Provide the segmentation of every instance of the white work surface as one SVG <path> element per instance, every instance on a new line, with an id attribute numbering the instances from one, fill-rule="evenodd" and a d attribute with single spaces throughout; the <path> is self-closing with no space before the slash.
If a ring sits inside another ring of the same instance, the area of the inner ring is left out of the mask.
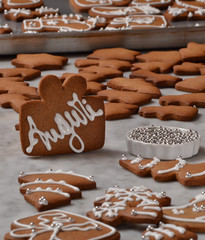
<path id="1" fill-rule="evenodd" d="M 18 122 L 18 114 L 11 109 L 4 109 L 0 108 L 0 134 L 1 138 L 0 147 L 0 239 L 3 239 L 4 234 L 10 230 L 10 225 L 14 219 L 25 217 L 37 213 L 36 209 L 25 201 L 22 194 L 19 191 L 19 184 L 17 180 L 18 176 L 21 171 L 25 172 L 44 171 L 50 169 L 56 170 L 61 169 L 65 171 L 71 170 L 77 173 L 89 176 L 93 175 L 97 185 L 97 189 L 85 191 L 82 192 L 83 199 L 72 200 L 70 205 L 60 208 L 63 210 L 84 215 L 93 207 L 93 202 L 97 196 L 102 196 L 108 187 L 117 185 L 124 188 L 129 188 L 136 186 L 144 185 L 155 191 L 161 192 L 166 191 L 167 195 L 172 198 L 172 205 L 179 205 L 184 204 L 201 192 L 205 190 L 205 186 L 199 187 L 185 187 L 177 182 L 156 182 L 151 177 L 145 178 L 141 178 L 122 168 L 119 164 L 119 160 L 124 153 L 133 158 L 135 157 L 128 154 L 126 146 L 125 137 L 126 132 L 133 128 L 146 125 L 152 125 L 173 126 L 193 129 L 198 131 L 201 136 L 201 146 L 198 154 L 187 161 L 192 163 L 197 162 L 203 162 L 205 155 L 205 109 L 199 109 L 199 116 L 193 122 L 163 121 L 141 117 L 137 114 L 128 119 L 112 121 L 106 121 L 106 135 L 105 144 L 103 148 L 99 150 L 80 154 L 72 154 L 43 157 L 28 157 L 22 152 L 20 142 L 19 132 L 15 131 L 15 126 Z M 145 229 L 147 225 L 133 224 L 123 224 L 117 227 L 121 235 L 121 239 L 128 240 L 141 239 L 141 232 Z M 69 63 L 63 70 L 53 71 L 43 71 L 42 76 L 49 74 L 54 74 L 58 76 L 65 72 L 78 72 L 73 63 L 76 58 L 80 58 L 85 57 L 80 55 L 72 56 L 68 55 L 69 59 Z M 0 68 L 13 67 L 10 63 L 11 58 L 0 58 Z M 171 89 L 162 89 L 162 94 L 182 94 L 184 93 Z M 33 86 L 38 86 L 40 78 L 29 82 Z M 199 234 L 199 240 L 205 240 L 205 234 Z M 158 104 L 158 100 L 154 99 L 150 105 L 154 105 Z"/>

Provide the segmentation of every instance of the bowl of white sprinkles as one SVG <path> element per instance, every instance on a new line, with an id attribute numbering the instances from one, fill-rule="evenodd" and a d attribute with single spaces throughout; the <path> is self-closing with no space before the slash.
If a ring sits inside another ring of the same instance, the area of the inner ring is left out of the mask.
<path id="1" fill-rule="evenodd" d="M 169 160 L 173 160 L 180 156 L 183 158 L 189 158 L 198 153 L 200 145 L 200 136 L 197 131 L 181 128 L 165 126 L 156 126 L 150 125 L 152 126 L 144 126 L 132 129 L 126 134 L 126 139 L 128 152 L 136 156 L 140 155 L 145 158 L 151 158 L 156 157 L 160 159 Z"/>

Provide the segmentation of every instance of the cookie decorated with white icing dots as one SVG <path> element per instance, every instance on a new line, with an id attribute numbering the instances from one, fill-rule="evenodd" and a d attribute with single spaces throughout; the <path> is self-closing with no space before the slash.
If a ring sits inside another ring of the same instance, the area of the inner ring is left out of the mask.
<path id="1" fill-rule="evenodd" d="M 105 127 L 104 104 L 102 99 L 97 99 L 93 97 L 84 97 L 86 89 L 86 81 L 82 76 L 77 75 L 65 80 L 63 84 L 59 78 L 53 75 L 47 75 L 41 79 L 39 86 L 39 92 L 42 100 L 28 102 L 22 105 L 20 109 L 20 133 L 22 149 L 25 154 L 33 156 L 62 154 L 69 153 L 79 153 L 98 149 L 103 147 L 105 135 Z"/>
<path id="2" fill-rule="evenodd" d="M 142 233 L 142 240 L 183 240 L 196 240 L 198 239 L 196 234 L 195 233 L 190 231 L 185 228 L 178 225 L 172 224 L 166 224 L 160 223 L 159 227 L 153 227 L 149 225 L 146 230 Z"/>
<path id="3" fill-rule="evenodd" d="M 205 192 L 203 192 L 193 197 L 195 198 L 191 199 L 189 203 L 180 206 L 164 207 L 163 208 L 163 222 L 167 223 L 176 224 L 177 224 L 183 227 L 188 227 L 191 231 L 196 232 L 205 232 Z"/>
<path id="4" fill-rule="evenodd" d="M 17 8 L 33 9 L 39 7 L 43 5 L 43 0 L 3 0 L 5 10 L 6 9 L 13 9 L 11 8 L 15 9 Z"/>
<path id="5" fill-rule="evenodd" d="M 152 159 L 148 159 L 144 158 L 139 155 L 135 158 L 131 160 L 126 157 L 124 154 L 119 162 L 122 167 L 139 176 L 144 177 L 148 176 L 152 176 L 154 180 L 162 182 L 178 180 L 182 185 L 187 186 L 204 186 L 205 182 L 205 162 L 199 163 L 191 164 L 186 161 L 179 156 L 176 160 L 164 161 L 161 160 L 156 157 Z"/>
<path id="6" fill-rule="evenodd" d="M 43 211 L 55 208 L 61 206 L 70 204 L 71 199 L 81 198 L 81 189 L 91 189 L 96 187 L 96 184 L 92 176 L 89 177 L 82 175 L 71 172 L 73 171 L 63 172 L 62 170 L 54 171 L 50 168 L 48 171 L 42 172 L 31 172 L 27 173 L 21 172 L 18 180 L 21 184 L 20 188 L 20 192 L 24 195 L 24 199 L 29 203 L 33 205 L 38 211 Z"/>
<path id="7" fill-rule="evenodd" d="M 95 208 L 88 212 L 87 215 L 92 218 L 114 226 L 127 222 L 128 223 L 159 223 L 162 216 L 161 206 L 166 206 L 170 204 L 171 200 L 163 190 L 161 193 L 157 192 L 153 192 L 145 186 L 135 186 L 129 189 L 124 189 L 117 186 L 108 189 L 105 195 L 101 197 L 97 197 L 95 203 L 94 201 Z"/>
<path id="8" fill-rule="evenodd" d="M 41 213 L 27 217 L 15 220 L 13 222 L 11 225 L 11 230 L 4 237 L 5 240 L 33 239 L 37 240 L 44 239 L 52 239 L 71 240 L 75 239 L 86 240 L 92 239 L 105 240 L 120 240 L 120 235 L 118 231 L 112 227 L 89 218 L 77 214 L 59 210 L 52 210 Z"/>

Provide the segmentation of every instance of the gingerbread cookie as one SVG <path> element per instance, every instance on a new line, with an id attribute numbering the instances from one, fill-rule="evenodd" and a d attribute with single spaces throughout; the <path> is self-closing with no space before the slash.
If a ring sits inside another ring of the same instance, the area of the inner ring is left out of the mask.
<path id="1" fill-rule="evenodd" d="M 127 159 L 127 158 L 124 154 L 119 162 L 122 167 L 137 175 L 141 177 L 152 176 L 154 180 L 162 182 L 178 180 L 183 186 L 204 186 L 205 175 L 205 171 L 203 171 L 204 167 L 205 167 L 205 163 L 191 164 L 187 163 L 185 160 L 180 157 L 176 158 L 176 160 L 166 161 L 162 161 L 155 157 L 152 159 L 148 159 L 142 158 L 139 154 L 135 159 L 131 160 Z"/>
<path id="2" fill-rule="evenodd" d="M 191 12 L 198 9 L 205 8 L 205 3 L 202 1 L 196 0 L 198 1 L 190 0 L 175 0 L 175 4 L 181 7 L 183 7 L 187 9 L 187 10 Z"/>
<path id="3" fill-rule="evenodd" d="M 107 0 L 103 1 L 103 2 L 99 0 L 95 0 L 94 2 L 89 0 L 71 0 L 70 3 L 73 8 L 78 11 L 85 12 L 89 10 L 89 9 L 93 7 L 104 6 L 110 6 L 108 7 L 115 6 L 125 6 L 129 4 L 131 0 L 118 0 L 120 1 L 112 0 Z"/>
<path id="4" fill-rule="evenodd" d="M 8 34 L 12 33 L 12 29 L 10 28 L 8 24 L 3 24 L 5 25 L 0 25 L 0 34 Z"/>
<path id="5" fill-rule="evenodd" d="M 18 178 L 18 182 L 22 184 L 23 183 L 29 183 L 41 180 L 42 181 L 46 181 L 50 179 L 51 179 L 58 182 L 60 181 L 64 181 L 67 184 L 72 185 L 80 189 L 80 190 L 84 190 L 96 188 L 96 184 L 93 178 L 93 176 L 88 177 L 83 175 L 77 174 L 71 171 L 65 172 L 61 170 L 56 171 L 52 171 L 52 169 L 47 170 L 49 171 L 41 172 L 31 172 L 27 173 L 21 172 Z"/>
<path id="6" fill-rule="evenodd" d="M 123 48 L 106 48 L 104 49 L 98 49 L 96 50 L 92 53 L 87 56 L 87 58 L 92 59 L 110 60 L 109 59 L 121 60 L 133 62 L 135 61 L 135 57 L 140 54 L 140 52 Z"/>
<path id="7" fill-rule="evenodd" d="M 43 5 L 43 0 L 20 0 L 22 1 L 14 0 L 3 0 L 4 6 L 5 9 L 9 9 L 13 8 L 16 9 L 20 8 L 33 9 L 39 7 Z"/>
<path id="8" fill-rule="evenodd" d="M 181 78 L 170 75 L 164 74 L 160 74 L 156 73 L 146 70 L 135 70 L 137 71 L 133 71 L 130 75 L 130 78 L 142 78 L 146 81 L 154 84 L 155 86 L 160 87 L 174 87 L 176 83 L 182 81 L 182 79 Z"/>
<path id="9" fill-rule="evenodd" d="M 81 192 L 79 188 L 74 186 L 75 185 L 67 184 L 64 180 L 56 181 L 52 180 L 54 179 L 49 179 L 45 181 L 44 181 L 40 179 L 36 179 L 34 182 L 22 183 L 20 187 L 20 192 L 23 194 L 29 194 L 30 192 L 30 190 L 36 190 L 37 188 L 41 189 L 45 189 L 50 188 L 54 190 L 58 190 L 69 194 L 72 199 L 82 198 Z M 84 178 L 87 179 L 87 177 Z"/>
<path id="10" fill-rule="evenodd" d="M 31 33 L 44 32 L 70 32 L 74 31 L 75 32 L 88 31 L 93 30 L 101 26 L 106 24 L 105 20 L 99 18 L 91 19 L 91 18 L 86 21 L 82 20 L 79 20 L 78 16 L 70 15 L 59 15 L 61 16 L 55 15 L 47 16 L 45 16 L 40 18 L 30 19 L 25 19 L 22 24 L 22 26 L 23 32 L 27 33 L 27 32 Z"/>
<path id="11" fill-rule="evenodd" d="M 106 80 L 106 78 L 104 74 L 91 73 L 83 72 L 78 74 L 83 77 L 84 79 L 85 77 L 86 82 L 94 81 L 95 82 L 102 82 Z M 63 73 L 61 77 L 62 81 L 63 81 L 67 78 L 71 78 L 69 77 L 76 75 L 76 73 Z"/>
<path id="12" fill-rule="evenodd" d="M 110 102 L 120 102 L 130 104 L 139 105 L 137 106 L 142 105 L 150 102 L 152 98 L 149 94 L 139 93 L 133 92 L 129 92 L 129 94 L 128 95 L 126 91 L 112 90 L 108 89 L 110 90 L 106 90 L 100 91 L 96 94 L 99 96 L 101 96 L 106 100 Z"/>
<path id="13" fill-rule="evenodd" d="M 86 83 L 85 79 L 77 75 L 65 80 L 62 86 L 61 80 L 55 76 L 49 75 L 42 78 L 39 85 L 39 92 L 42 99 L 41 101 L 33 101 L 23 104 L 20 110 L 20 133 L 22 149 L 25 154 L 33 156 L 40 155 L 51 155 L 75 152 L 79 153 L 84 151 L 88 151 L 101 148 L 104 144 L 105 129 L 104 106 L 103 101 L 100 99 L 89 97 L 83 98 L 86 90 Z"/>
<path id="14" fill-rule="evenodd" d="M 192 239 L 193 240 L 197 240 L 198 238 L 196 234 L 195 233 L 188 230 L 184 227 L 179 226 L 181 225 L 169 224 L 165 224 L 161 222 L 160 221 L 159 227 L 154 228 L 150 224 L 147 228 L 142 234 L 142 239 L 145 240 L 155 240 L 159 239 L 164 240 L 180 240 L 178 239 L 188 240 Z"/>
<path id="15" fill-rule="evenodd" d="M 163 207 L 163 222 L 167 223 L 176 224 L 177 224 L 183 227 L 188 227 L 191 231 L 196 232 L 205 232 L 204 224 L 204 215 L 205 195 L 203 191 L 202 193 L 195 196 L 195 198 L 191 199 L 189 203 L 184 205 L 178 206 L 167 207 Z"/>
<path id="16" fill-rule="evenodd" d="M 0 0 L 0 12 L 3 12 L 4 8 L 2 1 L 3 0 Z"/>
<path id="17" fill-rule="evenodd" d="M 21 173 L 19 177 L 19 182 L 23 182 L 20 188 L 20 192 L 24 194 L 24 197 L 26 201 L 35 206 L 38 211 L 42 211 L 54 208 L 59 206 L 66 205 L 70 203 L 71 199 L 80 198 L 81 194 L 80 189 L 91 189 L 96 187 L 96 183 L 94 182 L 93 177 L 89 177 L 73 173 L 74 172 L 64 172 L 60 170 L 53 172 L 51 168 L 49 171 L 43 172 L 33 172 L 25 174 L 26 173 Z"/>
<path id="18" fill-rule="evenodd" d="M 144 62 L 153 62 L 157 61 L 164 62 L 168 62 L 172 64 L 173 65 L 179 64 L 181 61 L 181 57 L 179 51 L 150 51 L 150 52 L 140 55 L 136 57 L 137 61 Z"/>
<path id="19" fill-rule="evenodd" d="M 161 120 L 167 120 L 186 121 L 191 121 L 198 116 L 198 109 L 194 107 L 190 106 L 150 106 L 148 107 L 144 107 L 140 109 L 139 114 L 141 116 L 142 116 L 146 118 L 157 118 Z"/>
<path id="20" fill-rule="evenodd" d="M 146 158 L 152 158 L 156 156 L 161 159 L 166 160 L 171 160 L 176 159 L 179 155 L 185 158 L 189 158 L 198 153 L 200 145 L 200 136 L 197 132 L 190 129 L 180 128 L 166 126 L 157 126 L 151 125 L 149 126 L 145 126 L 139 127 L 129 130 L 126 134 L 126 140 L 128 152 L 136 156 L 140 155 Z"/>
<path id="21" fill-rule="evenodd" d="M 8 78 L 9 77 L 20 77 L 24 79 L 22 80 L 28 80 L 26 81 L 34 79 L 40 76 L 41 74 L 41 72 L 40 71 L 35 69 L 19 68 L 3 68 L 5 69 L 0 69 L 0 77 Z"/>
<path id="22" fill-rule="evenodd" d="M 13 94 L 20 94 L 25 96 L 31 99 L 38 99 L 40 98 L 38 92 L 37 93 L 37 88 L 28 86 L 28 83 L 23 82 L 19 81 L 16 81 L 14 78 L 13 81 L 10 77 L 10 79 L 0 80 L 0 94 L 4 93 Z"/>
<path id="23" fill-rule="evenodd" d="M 205 44 L 201 44 L 193 42 L 189 42 L 186 48 L 182 48 L 179 50 L 180 56 L 181 54 L 181 58 L 183 61 L 196 62 L 204 62 L 205 60 Z"/>
<path id="24" fill-rule="evenodd" d="M 147 70 L 152 72 L 161 73 L 168 73 L 172 71 L 172 63 L 166 62 L 160 62 L 154 61 L 156 62 L 141 62 L 133 63 L 131 69 L 131 71 L 140 70 L 138 69 Z"/>
<path id="25" fill-rule="evenodd" d="M 145 28 L 165 28 L 169 25 L 168 24 L 164 16 L 162 15 L 131 15 L 131 16 L 115 18 L 109 22 L 109 23 L 105 29 L 106 30 L 127 30 Z"/>
<path id="26" fill-rule="evenodd" d="M 198 21 L 205 20 L 205 9 L 204 8 L 200 8 L 200 9 L 195 10 L 191 18 L 191 20 L 195 20 L 197 21 L 200 20 Z"/>
<path id="27" fill-rule="evenodd" d="M 96 82 L 87 82 L 87 88 L 85 94 L 86 95 L 96 95 L 98 92 L 103 90 L 106 89 L 106 85 Z"/>
<path id="28" fill-rule="evenodd" d="M 136 105 L 123 103 L 112 103 L 108 102 L 110 103 L 105 103 L 105 116 L 106 120 L 112 120 L 123 119 L 131 117 L 131 115 L 136 114 L 138 112 L 138 108 L 140 108 Z"/>
<path id="29" fill-rule="evenodd" d="M 137 6 L 119 7 L 92 7 L 89 11 L 89 15 L 94 17 L 98 16 L 103 17 L 107 19 L 111 19 L 119 17 L 123 17 L 131 15 L 138 15 L 142 14 L 143 15 L 160 14 L 160 10 L 149 5 L 137 5 Z"/>
<path id="30" fill-rule="evenodd" d="M 159 9 L 165 9 L 174 2 L 172 1 L 174 0 L 151 0 L 148 2 L 145 0 L 132 0 L 130 4 L 132 6 L 138 5 L 137 6 L 141 5 L 145 5 L 149 4 L 150 6 L 155 7 Z"/>
<path id="31" fill-rule="evenodd" d="M 204 92 L 205 90 L 205 76 L 203 75 L 201 76 L 200 76 L 192 78 L 188 78 L 176 84 L 175 87 L 178 90 L 188 92 L 197 93 Z"/>
<path id="32" fill-rule="evenodd" d="M 159 102 L 160 104 L 165 106 L 168 105 L 172 105 L 189 106 L 195 106 L 198 108 L 204 108 L 205 106 L 205 93 L 194 93 L 192 94 L 174 95 L 168 95 L 160 97 Z"/>
<path id="33" fill-rule="evenodd" d="M 180 21 L 187 20 L 190 15 L 188 9 L 186 8 L 174 6 L 169 6 L 167 10 L 166 11 L 163 15 L 164 15 L 166 19 L 172 22 L 176 21 Z"/>
<path id="34" fill-rule="evenodd" d="M 135 186 L 129 189 L 122 189 L 117 186 L 113 188 L 109 188 L 104 196 L 96 198 L 96 201 L 94 202 L 95 208 L 88 212 L 87 216 L 92 218 L 114 226 L 118 225 L 124 222 L 133 223 L 158 223 L 162 216 L 161 210 L 161 206 L 166 206 L 170 204 L 171 198 L 167 197 L 165 192 L 157 193 L 152 191 L 144 186 Z"/>
<path id="35" fill-rule="evenodd" d="M 19 112 L 19 110 L 21 106 L 21 105 L 30 100 L 31 99 L 21 94 L 17 94 L 13 93 L 14 94 L 0 94 L 0 106 L 4 108 L 12 108 L 17 112 Z"/>
<path id="36" fill-rule="evenodd" d="M 90 59 L 77 59 L 74 64 L 75 64 L 75 66 L 79 68 L 83 68 L 88 67 L 94 65 L 102 67 L 110 67 L 114 69 L 116 69 L 120 71 L 126 71 L 130 70 L 131 66 L 131 63 L 127 61 L 117 60 L 108 60 Z"/>
<path id="37" fill-rule="evenodd" d="M 67 64 L 68 59 L 67 57 L 57 56 L 50 54 L 45 53 L 42 53 L 38 54 L 18 54 L 16 59 L 13 59 L 11 63 L 15 66 L 18 67 L 30 68 L 34 69 L 43 70 L 47 70 L 51 69 L 52 70 L 56 69 L 60 69 L 65 65 Z"/>
<path id="38" fill-rule="evenodd" d="M 187 62 L 183 62 L 182 65 L 175 65 L 173 68 L 174 73 L 178 75 L 198 75 L 200 74 L 200 70 L 201 68 L 205 68 L 205 65 L 202 63 L 197 63 Z"/>
<path id="39" fill-rule="evenodd" d="M 4 236 L 4 240 L 9 240 L 11 239 L 16 240 L 24 238 L 28 239 L 31 238 L 35 239 L 41 238 L 46 239 L 51 237 L 64 240 L 77 238 L 83 240 L 91 239 L 112 240 L 119 240 L 120 236 L 119 232 L 115 229 L 109 226 L 86 217 L 73 213 L 66 212 L 61 210 L 52 210 L 30 216 L 20 219 L 15 220 L 11 225 L 11 231 Z"/>
<path id="40" fill-rule="evenodd" d="M 41 17 L 47 15 L 53 14 L 57 14 L 59 13 L 59 9 L 50 8 L 45 6 L 41 6 L 40 8 L 36 8 L 36 9 L 32 11 L 33 10 L 21 8 L 15 9 L 4 10 L 4 18 L 8 20 L 15 21 L 22 21 L 25 19 L 30 19 L 38 17 Z"/>
<path id="41" fill-rule="evenodd" d="M 120 71 L 119 70 L 108 67 L 94 66 L 90 66 L 85 68 L 79 69 L 80 74 L 81 73 L 86 73 L 84 72 L 93 73 L 100 74 L 104 74 L 106 78 L 110 78 L 121 77 L 123 76 L 123 73 Z"/>
<path id="42" fill-rule="evenodd" d="M 131 79 L 125 78 L 115 78 L 113 79 L 112 79 L 107 83 L 108 87 L 118 90 L 132 91 L 134 92 L 143 93 L 151 95 L 152 98 L 158 98 L 161 96 L 161 92 L 160 91 L 157 87 L 152 84 L 145 81 L 144 79 L 140 78 Z"/>

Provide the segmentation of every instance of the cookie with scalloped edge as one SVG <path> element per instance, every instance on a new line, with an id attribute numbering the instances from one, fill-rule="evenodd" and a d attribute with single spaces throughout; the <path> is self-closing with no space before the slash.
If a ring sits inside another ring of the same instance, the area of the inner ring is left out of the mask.
<path id="1" fill-rule="evenodd" d="M 21 106 L 19 114 L 21 145 L 24 153 L 31 156 L 64 154 L 67 153 L 82 153 L 80 152 L 95 150 L 103 147 L 105 136 L 105 128 L 104 105 L 103 101 L 99 98 L 93 98 L 92 96 L 84 97 L 87 85 L 85 79 L 79 75 L 73 76 L 62 83 L 60 79 L 53 75 L 47 75 L 42 78 L 39 85 L 39 94 L 42 100 L 31 101 L 26 103 Z"/>

